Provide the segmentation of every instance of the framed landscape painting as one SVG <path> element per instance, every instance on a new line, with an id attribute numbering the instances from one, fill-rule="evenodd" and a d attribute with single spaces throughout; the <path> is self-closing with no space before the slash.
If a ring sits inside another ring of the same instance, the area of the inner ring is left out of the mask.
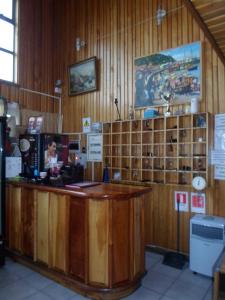
<path id="1" fill-rule="evenodd" d="M 170 104 L 177 104 L 189 102 L 191 98 L 201 98 L 201 42 L 196 42 L 191 44 L 186 45 L 176 48 L 163 51 L 147 56 L 135 59 L 135 108 L 141 108 L 151 106 L 159 106 L 165 104 L 165 95 L 169 96 L 170 100 Z"/>
<path id="2" fill-rule="evenodd" d="M 96 57 L 93 57 L 74 64 L 69 67 L 69 95 L 77 95 L 83 93 L 85 93 L 97 90 L 97 85 L 96 64 Z"/>

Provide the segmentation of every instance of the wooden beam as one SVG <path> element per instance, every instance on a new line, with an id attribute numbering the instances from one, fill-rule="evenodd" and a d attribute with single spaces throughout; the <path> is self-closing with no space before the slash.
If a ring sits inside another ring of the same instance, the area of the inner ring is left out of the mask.
<path id="1" fill-rule="evenodd" d="M 214 37 L 211 33 L 206 25 L 202 19 L 200 15 L 193 4 L 190 0 L 183 0 L 183 2 L 187 8 L 191 13 L 193 17 L 204 33 L 205 35 L 208 39 L 212 46 L 223 63 L 225 66 L 225 57 L 223 53 L 219 47 Z"/>

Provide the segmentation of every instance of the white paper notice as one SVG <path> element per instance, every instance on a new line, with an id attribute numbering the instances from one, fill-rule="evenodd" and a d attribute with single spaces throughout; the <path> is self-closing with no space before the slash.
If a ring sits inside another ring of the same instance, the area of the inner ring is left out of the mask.
<path id="1" fill-rule="evenodd" d="M 215 165 L 214 172 L 214 179 L 225 180 L 225 166 L 223 165 Z"/>
<path id="2" fill-rule="evenodd" d="M 22 161 L 21 157 L 6 157 L 6 178 L 12 178 L 18 175 L 21 173 Z"/>
<path id="3" fill-rule="evenodd" d="M 205 193 L 191 193 L 191 212 L 200 213 L 206 214 L 205 213 L 206 205 L 206 200 Z"/>
<path id="4" fill-rule="evenodd" d="M 83 133 L 87 133 L 91 132 L 91 119 L 89 116 L 88 118 L 84 118 L 82 119 L 83 129 Z"/>
<path id="5" fill-rule="evenodd" d="M 216 150 L 225 151 L 225 114 L 218 114 L 216 115 L 215 116 L 215 141 L 214 146 Z"/>
<path id="6" fill-rule="evenodd" d="M 183 211 L 187 212 L 189 211 L 188 198 L 188 192 L 176 191 L 175 192 L 175 198 L 174 196 L 175 204 L 175 210 L 178 210 L 178 202 L 180 203 L 179 207 L 179 211 Z"/>
<path id="7" fill-rule="evenodd" d="M 87 159 L 88 161 L 97 162 L 101 162 L 102 160 L 102 134 L 88 134 L 87 137 Z"/>

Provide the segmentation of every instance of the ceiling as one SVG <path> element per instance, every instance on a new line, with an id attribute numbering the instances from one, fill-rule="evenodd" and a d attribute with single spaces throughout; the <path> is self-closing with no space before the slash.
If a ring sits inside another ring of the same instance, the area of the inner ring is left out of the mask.
<path id="1" fill-rule="evenodd" d="M 198 13 L 214 39 L 225 60 L 225 0 L 193 0 L 191 1 L 195 9 Z"/>

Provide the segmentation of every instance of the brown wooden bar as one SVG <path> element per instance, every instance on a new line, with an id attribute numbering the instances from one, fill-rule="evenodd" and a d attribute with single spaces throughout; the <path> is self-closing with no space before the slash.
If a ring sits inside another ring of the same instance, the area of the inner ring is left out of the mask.
<path id="1" fill-rule="evenodd" d="M 92 187 L 72 189 L 61 188 L 25 183 L 17 183 L 11 182 L 7 185 L 6 212 L 7 251 L 10 255 L 34 269 L 67 286 L 82 294 L 95 299 L 117 299 L 130 293 L 138 287 L 145 272 L 144 255 L 144 199 L 143 194 L 150 193 L 151 188 L 138 187 L 115 184 L 100 184 Z"/>

